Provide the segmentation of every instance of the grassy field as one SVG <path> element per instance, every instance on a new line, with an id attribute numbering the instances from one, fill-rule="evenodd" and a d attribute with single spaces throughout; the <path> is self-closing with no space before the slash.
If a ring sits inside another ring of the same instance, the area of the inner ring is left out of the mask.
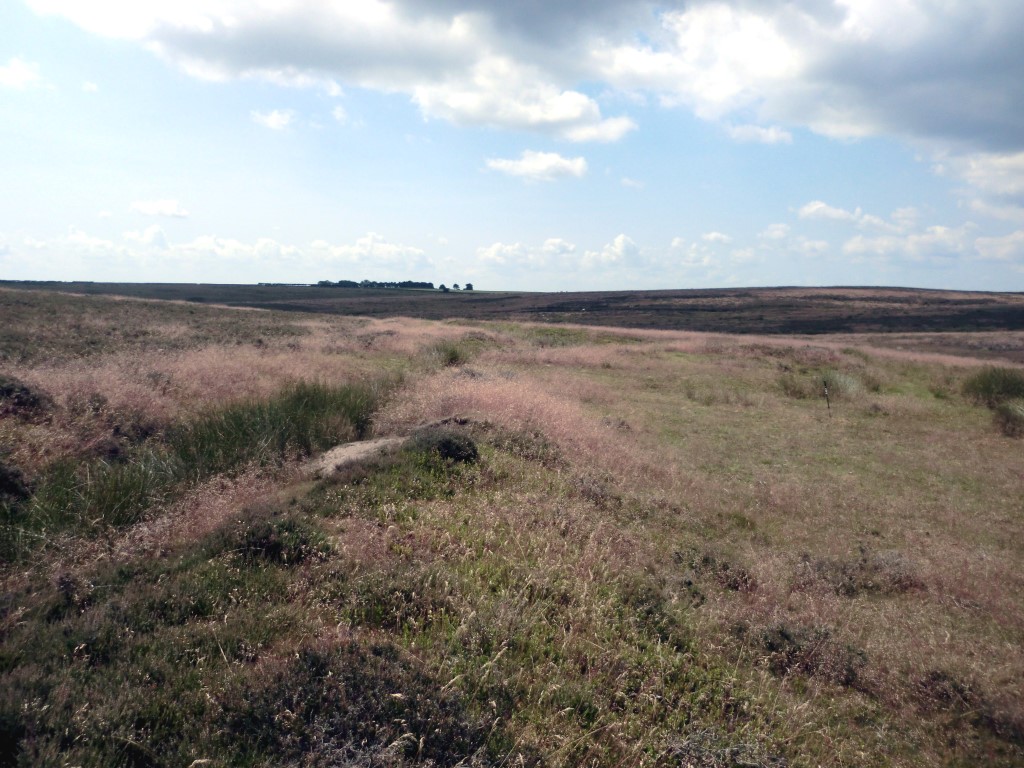
<path id="1" fill-rule="evenodd" d="M 923 766 L 1024 765 L 1024 368 L 1013 362 L 1024 332 L 1005 328 L 983 332 L 761 336 L 480 319 L 367 318 L 0 289 L 0 766 Z M 410 436 L 404 447 L 354 464 L 327 478 L 309 474 L 307 462 L 332 444 L 381 436 Z"/>
<path id="2" fill-rule="evenodd" d="M 888 288 L 767 288 L 588 292 L 521 292 L 398 290 L 308 286 L 252 285 L 61 283 L 0 283 L 0 287 L 180 301 L 191 303 L 378 318 L 401 316 L 438 320 L 454 318 L 489 321 L 515 321 L 746 334 L 805 334 L 874 333 L 898 346 L 920 343 L 926 348 L 953 349 L 976 356 L 1008 358 L 1024 363 L 1024 350 L 1015 331 L 1024 331 L 1024 294 Z M 964 331 L 969 332 L 968 340 L 955 338 Z"/>

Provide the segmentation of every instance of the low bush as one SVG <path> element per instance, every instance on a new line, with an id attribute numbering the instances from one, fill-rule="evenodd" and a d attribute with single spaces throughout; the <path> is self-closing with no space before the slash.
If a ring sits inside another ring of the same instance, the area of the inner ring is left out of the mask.
<path id="1" fill-rule="evenodd" d="M 22 501 L 28 498 L 30 494 L 29 489 L 20 470 L 15 466 L 6 462 L 0 456 L 0 503 L 14 503 Z"/>
<path id="2" fill-rule="evenodd" d="M 1021 398 L 1001 403 L 995 407 L 994 419 L 997 426 L 1004 434 L 1010 437 L 1024 437 L 1024 398 Z"/>
<path id="3" fill-rule="evenodd" d="M 461 765 L 484 746 L 489 734 L 487 724 L 469 717 L 460 698 L 427 675 L 420 664 L 389 643 L 364 644 L 352 641 L 332 646 L 323 644 L 300 648 L 276 666 L 269 666 L 261 678 L 251 679 L 223 696 L 225 752 L 243 763 L 273 756 L 279 764 L 303 764 L 311 754 L 328 759 L 316 765 L 355 765 L 358 752 L 382 758 L 391 746 L 398 753 L 391 756 L 419 764 L 443 766 Z M 372 760 L 365 765 L 393 765 L 397 763 Z"/>
<path id="4" fill-rule="evenodd" d="M 207 542 L 207 549 L 212 555 L 224 552 L 232 554 L 247 563 L 265 562 L 277 565 L 297 565 L 308 559 L 320 559 L 328 554 L 330 547 L 322 533 L 306 520 L 296 516 L 280 514 L 257 509 L 250 509 L 241 518 L 224 526 L 212 535 Z"/>
<path id="5" fill-rule="evenodd" d="M 423 453 L 430 454 L 446 462 L 455 463 L 476 463 L 479 458 L 479 451 L 473 439 L 461 432 L 440 427 L 432 427 L 417 432 L 408 443 L 406 450 Z"/>
<path id="6" fill-rule="evenodd" d="M 783 676 L 798 673 L 847 687 L 856 687 L 863 669 L 867 662 L 866 654 L 861 650 L 834 640 L 830 629 L 823 627 L 794 626 L 781 624 L 754 630 L 744 626 L 737 627 L 737 634 L 748 639 L 765 654 L 763 661 L 773 674 Z"/>
<path id="7" fill-rule="evenodd" d="M 852 597 L 862 594 L 893 595 L 924 588 L 916 565 L 907 557 L 896 551 L 874 552 L 861 545 L 858 556 L 847 559 L 812 559 L 805 555 L 800 564 L 800 574 L 797 580 L 797 586 L 807 586 L 816 581 L 825 584 L 838 595 Z"/>
<path id="8" fill-rule="evenodd" d="M 7 415 L 12 415 L 24 418 L 33 418 L 43 415 L 53 407 L 53 400 L 45 393 L 31 388 L 16 378 L 0 374 L 0 416 Z"/>
<path id="9" fill-rule="evenodd" d="M 428 356 L 436 361 L 442 366 L 453 367 L 461 365 L 469 361 L 471 355 L 465 344 L 457 340 L 449 339 L 443 339 L 432 344 L 427 350 Z"/>
<path id="10" fill-rule="evenodd" d="M 1004 402 L 1017 399 L 1024 399 L 1024 371 L 1016 369 L 1001 367 L 985 367 L 967 379 L 963 385 L 963 393 L 968 397 L 976 402 L 981 403 L 993 408 Z"/>

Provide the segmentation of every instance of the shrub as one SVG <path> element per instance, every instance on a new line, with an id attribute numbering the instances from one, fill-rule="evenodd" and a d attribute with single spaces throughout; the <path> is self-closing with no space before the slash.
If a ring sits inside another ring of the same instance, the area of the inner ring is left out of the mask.
<path id="1" fill-rule="evenodd" d="M 464 344 L 452 339 L 444 339 L 435 343 L 428 348 L 428 354 L 439 363 L 443 366 L 450 367 L 458 366 L 468 362 L 470 356 Z"/>
<path id="2" fill-rule="evenodd" d="M 852 375 L 838 370 L 831 369 L 826 371 L 823 375 L 823 380 L 822 384 L 828 388 L 829 396 L 834 400 L 853 396 L 859 393 L 864 389 L 859 379 Z"/>
<path id="3" fill-rule="evenodd" d="M 433 427 L 422 430 L 414 435 L 408 445 L 408 450 L 435 455 L 447 463 L 474 463 L 478 461 L 479 455 L 478 449 L 475 443 L 469 436 L 451 429 Z"/>
<path id="4" fill-rule="evenodd" d="M 25 500 L 29 497 L 30 492 L 21 472 L 17 467 L 8 464 L 0 457 L 0 503 L 4 502 L 13 503 Z"/>
<path id="5" fill-rule="evenodd" d="M 963 393 L 968 397 L 976 402 L 981 403 L 993 408 L 1001 403 L 1015 399 L 1024 399 L 1024 372 L 1016 369 L 1001 367 L 985 367 L 965 381 L 963 387 Z"/>
<path id="6" fill-rule="evenodd" d="M 783 676 L 798 673 L 848 687 L 856 687 L 862 670 L 867 664 L 866 654 L 861 650 L 834 640 L 830 629 L 823 627 L 794 626 L 779 624 L 751 632 L 744 626 L 736 628 L 741 636 L 747 636 L 765 653 L 764 662 L 774 675 Z"/>
<path id="7" fill-rule="evenodd" d="M 852 597 L 862 594 L 873 594 L 892 595 L 923 588 L 916 564 L 897 551 L 874 552 L 861 545 L 858 557 L 847 559 L 822 559 L 812 560 L 806 555 L 801 563 L 802 574 L 797 583 L 807 584 L 816 580 L 828 585 L 837 595 Z"/>
<path id="8" fill-rule="evenodd" d="M 1005 435 L 1012 437 L 1024 437 L 1024 399 L 1016 399 L 996 405 L 994 419 L 996 424 Z"/>
<path id="9" fill-rule="evenodd" d="M 16 378 L 0 374 L 0 415 L 13 415 L 30 418 L 39 416 L 50 410 L 53 404 L 52 400 L 47 394 L 30 388 Z"/>
<path id="10" fill-rule="evenodd" d="M 365 644 L 349 642 L 332 647 L 324 644 L 301 648 L 261 679 L 249 681 L 224 697 L 225 728 L 221 731 L 229 753 L 239 757 L 275 758 L 276 764 L 295 764 L 312 754 L 333 756 L 330 765 L 346 764 L 356 750 L 381 754 L 391 745 L 397 745 L 401 757 L 420 764 L 456 765 L 482 748 L 489 734 L 485 723 L 469 718 L 459 697 L 423 672 L 421 666 L 390 643 Z"/>
<path id="11" fill-rule="evenodd" d="M 322 558 L 329 550 L 329 545 L 321 532 L 305 520 L 294 516 L 284 516 L 271 513 L 269 515 L 258 509 L 250 509 L 245 512 L 241 519 L 226 525 L 210 536 L 207 543 L 207 550 L 212 555 L 222 552 L 232 553 L 247 563 L 267 562 L 277 565 L 296 565 L 310 558 Z"/>

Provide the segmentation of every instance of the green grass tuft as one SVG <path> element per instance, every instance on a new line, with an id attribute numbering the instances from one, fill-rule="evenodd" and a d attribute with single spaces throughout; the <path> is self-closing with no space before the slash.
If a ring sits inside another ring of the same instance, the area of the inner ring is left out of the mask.
<path id="1" fill-rule="evenodd" d="M 234 470 L 251 463 L 270 464 L 295 454 L 308 455 L 340 443 L 363 438 L 369 433 L 372 416 L 382 398 L 384 387 L 367 384 L 332 386 L 320 383 L 297 383 L 270 400 L 238 403 L 212 412 L 195 421 L 172 430 L 168 438 L 169 448 L 182 464 L 186 475 L 198 478 Z"/>
<path id="2" fill-rule="evenodd" d="M 372 417 L 389 384 L 330 385 L 298 382 L 270 400 L 239 403 L 209 413 L 192 422 L 172 428 L 163 439 L 151 441 L 117 464 L 99 459 L 81 463 L 63 461 L 52 464 L 40 479 L 31 499 L 12 493 L 0 496 L 0 560 L 16 560 L 59 534 L 93 535 L 106 529 L 122 527 L 139 521 L 154 507 L 193 483 L 252 464 L 271 465 L 297 455 L 306 455 L 368 434 Z"/>
<path id="3" fill-rule="evenodd" d="M 1024 437 L 1024 398 L 1001 403 L 995 407 L 995 421 L 1000 430 L 1009 437 Z"/>
<path id="4" fill-rule="evenodd" d="M 966 396 L 975 401 L 993 408 L 1001 403 L 1015 399 L 1024 399 L 1024 372 L 1016 369 L 1001 367 L 986 367 L 966 380 L 963 386 L 963 391 Z"/>

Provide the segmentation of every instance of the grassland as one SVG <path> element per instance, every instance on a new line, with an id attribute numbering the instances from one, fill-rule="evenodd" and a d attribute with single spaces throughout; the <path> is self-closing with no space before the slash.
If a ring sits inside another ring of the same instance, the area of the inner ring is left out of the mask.
<path id="1" fill-rule="evenodd" d="M 1024 333 L 1008 329 L 975 334 L 762 336 L 501 321 L 368 318 L 0 290 L 0 507 L 4 536 L 0 611 L 0 765 L 489 766 L 948 766 L 1024 764 L 1024 447 L 998 409 L 1015 407 L 1019 368 L 1010 359 L 990 368 L 995 346 L 1024 349 Z M 303 469 L 310 457 L 337 440 L 410 435 L 407 447 L 318 479 Z"/>
<path id="2" fill-rule="evenodd" d="M 889 288 L 774 288 L 586 292 L 527 292 L 392 290 L 311 286 L 170 284 L 49 283 L 0 283 L 24 290 L 58 291 L 100 296 L 118 296 L 336 315 L 383 318 L 402 316 L 438 320 L 457 318 L 466 320 L 534 322 L 741 334 L 877 334 L 875 343 L 911 349 L 955 351 L 977 357 L 1009 358 L 1024 363 L 1024 351 L 1015 332 L 1024 330 L 1024 294 Z"/>

